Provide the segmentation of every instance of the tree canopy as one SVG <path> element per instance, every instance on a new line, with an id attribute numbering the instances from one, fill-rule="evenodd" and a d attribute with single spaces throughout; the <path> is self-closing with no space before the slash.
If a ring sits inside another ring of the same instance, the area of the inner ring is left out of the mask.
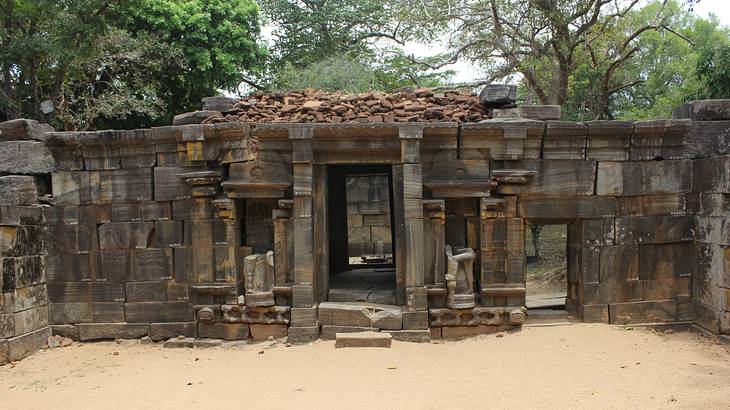
<path id="1" fill-rule="evenodd" d="M 116 0 L 3 0 L 0 10 L 0 31 L 3 46 L 0 52 L 1 87 L 0 106 L 6 119 L 23 116 L 39 119 L 67 129 L 84 129 L 97 126 L 147 125 L 166 122 L 176 113 L 198 107 L 202 97 L 216 93 L 220 89 L 235 89 L 246 73 L 260 71 L 264 67 L 265 48 L 260 44 L 258 6 L 251 0 Z"/>
<path id="2" fill-rule="evenodd" d="M 667 117 L 674 107 L 690 99 L 730 97 L 730 31 L 715 18 L 703 19 L 690 12 L 697 0 L 443 0 L 214 0 L 0 0 L 0 120 L 22 117 L 36 118 L 62 129 L 129 128 L 168 123 L 174 114 L 199 109 L 201 98 L 223 92 L 236 93 L 242 83 L 254 89 L 288 90 L 312 87 L 330 91 L 389 91 L 427 86 L 478 86 L 497 81 L 520 81 L 520 98 L 528 103 L 561 104 L 566 119 Z M 473 84 L 451 84 L 451 63 L 467 59 L 485 74 Z M 403 51 L 415 41 L 424 44 L 446 41 L 448 52 L 419 59 Z M 261 27 L 270 35 L 264 40 Z"/>

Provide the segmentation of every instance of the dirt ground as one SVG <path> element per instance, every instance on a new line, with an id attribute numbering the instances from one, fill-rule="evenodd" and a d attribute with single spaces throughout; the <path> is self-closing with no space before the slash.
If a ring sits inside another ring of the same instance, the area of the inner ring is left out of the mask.
<path id="1" fill-rule="evenodd" d="M 118 345 L 113 342 L 90 343 L 41 352 L 14 365 L 0 366 L 0 409 L 145 408 L 162 409 L 255 408 L 495 408 L 580 408 L 730 408 L 730 351 L 727 346 L 685 331 L 668 334 L 596 324 L 578 324 L 567 326 L 525 328 L 519 332 L 428 344 L 393 343 L 392 349 L 363 348 L 334 349 L 334 343 L 321 341 L 301 346 L 254 344 L 235 348 L 185 349 L 164 349 L 160 346 Z"/>

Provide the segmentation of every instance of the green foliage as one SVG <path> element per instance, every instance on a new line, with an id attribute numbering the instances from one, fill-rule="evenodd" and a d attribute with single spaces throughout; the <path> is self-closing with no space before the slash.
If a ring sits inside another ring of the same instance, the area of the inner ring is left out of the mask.
<path id="1" fill-rule="evenodd" d="M 5 0 L 0 6 L 0 74 L 0 118 L 30 117 L 45 121 L 64 129 L 84 129 L 98 127 L 139 127 L 168 122 L 175 113 L 199 107 L 201 97 L 215 94 L 220 89 L 234 89 L 249 71 L 260 71 L 264 64 L 265 52 L 259 43 L 258 8 L 252 0 L 117 0 Z M 41 102 L 51 99 L 56 109 L 46 116 L 40 110 Z"/>
<path id="2" fill-rule="evenodd" d="M 260 74 L 265 62 L 265 48 L 258 42 L 259 34 L 258 7 L 253 0 L 141 0 L 137 7 L 130 8 L 125 16 L 125 28 L 136 35 L 148 35 L 154 33 L 164 43 L 181 54 L 185 69 L 172 71 L 153 72 L 156 82 L 160 83 L 160 90 L 169 104 L 166 110 L 167 121 L 176 113 L 199 109 L 201 98 L 217 94 L 219 89 L 235 91 L 243 79 Z"/>
<path id="3" fill-rule="evenodd" d="M 454 74 L 450 71 L 435 73 L 425 74 L 414 71 L 410 61 L 406 61 L 406 57 L 398 54 L 385 58 L 382 64 L 375 65 L 367 64 L 352 58 L 348 55 L 334 56 L 300 69 L 288 63 L 276 73 L 276 84 L 274 88 L 279 91 L 301 90 L 307 88 L 313 88 L 325 91 L 339 91 L 351 93 L 358 93 L 373 90 L 392 92 L 405 88 L 431 87 L 443 84 L 449 76 Z"/>
<path id="4" fill-rule="evenodd" d="M 708 45 L 701 50 L 697 64 L 697 73 L 704 86 L 701 94 L 696 97 L 701 98 L 730 98 L 730 46 L 727 42 L 712 45 Z"/>
<path id="5" fill-rule="evenodd" d="M 281 91 L 301 90 L 307 88 L 313 88 L 325 91 L 340 91 L 352 93 L 364 92 L 373 88 L 376 80 L 373 70 L 369 67 L 361 63 L 348 58 L 335 56 L 322 61 L 313 63 L 304 69 L 294 67 L 291 63 L 287 63 L 277 74 L 277 81 L 276 90 Z"/>
<path id="6" fill-rule="evenodd" d="M 321 0 L 315 1 L 261 0 L 262 10 L 272 24 L 274 38 L 270 63 L 270 75 L 273 88 L 281 90 L 303 89 L 309 87 L 332 91 L 356 92 L 370 90 L 391 91 L 406 87 L 434 86 L 443 84 L 454 72 L 448 71 L 439 73 L 424 69 L 402 53 L 398 47 L 414 35 L 415 29 L 408 14 L 408 3 L 401 0 Z"/>

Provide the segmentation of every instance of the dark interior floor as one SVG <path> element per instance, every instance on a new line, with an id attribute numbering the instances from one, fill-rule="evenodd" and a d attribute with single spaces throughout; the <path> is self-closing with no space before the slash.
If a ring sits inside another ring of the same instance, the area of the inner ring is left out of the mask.
<path id="1" fill-rule="evenodd" d="M 381 304 L 392 305 L 396 305 L 395 272 L 393 268 L 359 268 L 333 274 L 330 278 L 329 302 L 367 302 Z"/>

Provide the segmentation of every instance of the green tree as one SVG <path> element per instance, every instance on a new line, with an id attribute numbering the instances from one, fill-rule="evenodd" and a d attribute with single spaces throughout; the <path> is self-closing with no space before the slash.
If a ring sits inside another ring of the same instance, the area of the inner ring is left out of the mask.
<path id="1" fill-rule="evenodd" d="M 253 83 L 262 73 L 266 60 L 266 48 L 260 43 L 259 8 L 253 0 L 139 0 L 137 7 L 130 8 L 125 16 L 123 27 L 135 35 L 156 35 L 167 45 L 181 54 L 184 65 L 184 69 L 152 73 L 159 86 L 160 92 L 167 103 L 163 120 L 168 122 L 176 113 L 199 109 L 203 97 L 214 95 L 220 90 L 235 91 L 242 82 Z"/>
<path id="2" fill-rule="evenodd" d="M 405 87 L 415 87 L 441 85 L 453 72 L 433 72 L 417 65 L 401 51 L 401 47 L 413 36 L 417 29 L 408 17 L 409 3 L 401 0 L 301 0 L 261 0 L 262 9 L 272 27 L 273 43 L 271 50 L 270 73 L 272 87 L 276 89 L 293 89 L 310 87 L 328 90 L 354 91 L 377 90 L 390 91 Z"/>
<path id="3" fill-rule="evenodd" d="M 174 114 L 198 108 L 202 97 L 215 94 L 219 89 L 233 89 L 252 72 L 260 71 L 265 62 L 265 50 L 259 43 L 258 6 L 251 0 L 115 0 L 3 0 L 0 4 L 0 118 L 10 119 L 22 116 L 39 119 L 65 129 L 84 129 L 98 127 L 135 127 L 167 123 Z M 49 102 L 53 105 L 53 112 L 44 114 L 41 106 L 47 107 Z"/>
<path id="4" fill-rule="evenodd" d="M 640 48 L 637 44 L 645 34 L 653 32 L 672 32 L 669 22 L 675 7 L 669 7 L 666 1 L 657 4 L 650 18 L 641 20 L 628 18 L 639 6 L 639 1 L 589 0 L 497 0 L 479 1 L 423 0 L 424 7 L 418 8 L 419 18 L 426 25 L 429 21 L 443 32 L 450 32 L 449 41 L 453 51 L 438 64 L 426 63 L 428 67 L 436 68 L 463 58 L 476 62 L 490 74 L 478 84 L 487 83 L 519 73 L 524 80 L 528 101 L 536 100 L 543 104 L 565 105 L 570 102 L 572 91 L 578 89 L 582 96 L 577 115 L 600 119 L 607 116 L 612 96 L 635 85 L 637 81 L 627 76 L 622 68 L 639 56 Z"/>

